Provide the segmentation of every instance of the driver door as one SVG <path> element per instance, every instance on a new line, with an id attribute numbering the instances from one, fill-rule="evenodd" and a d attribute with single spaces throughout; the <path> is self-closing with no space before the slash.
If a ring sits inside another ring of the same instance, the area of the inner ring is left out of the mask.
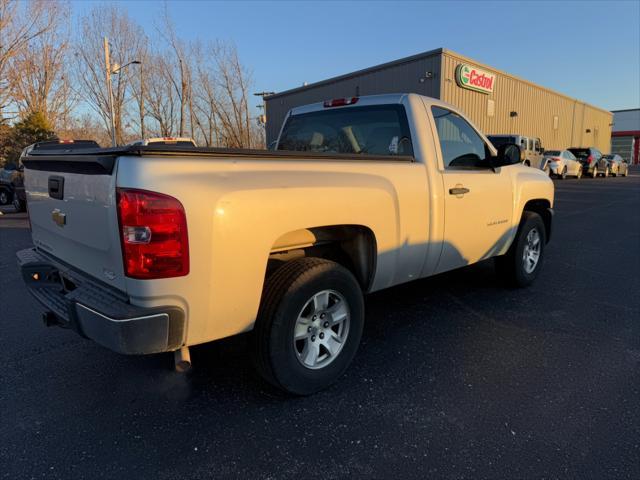
<path id="1" fill-rule="evenodd" d="M 441 107 L 431 106 L 440 149 L 439 165 L 444 188 L 444 199 L 445 215 L 443 251 L 436 272 L 442 272 L 473 263 L 503 253 L 509 240 L 512 220 L 512 185 L 509 167 L 498 167 L 494 173 L 489 164 L 490 150 L 476 130 L 461 116 L 450 110 Z"/>

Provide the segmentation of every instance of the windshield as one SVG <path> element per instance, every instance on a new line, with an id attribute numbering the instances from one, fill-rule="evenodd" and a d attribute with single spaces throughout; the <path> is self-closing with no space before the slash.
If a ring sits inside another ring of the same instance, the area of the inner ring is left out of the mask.
<path id="1" fill-rule="evenodd" d="M 560 156 L 561 152 L 559 151 L 553 151 L 549 150 L 551 151 L 545 151 L 544 154 L 546 156 Z"/>
<path id="2" fill-rule="evenodd" d="M 499 136 L 489 136 L 487 137 L 494 146 L 494 147 L 498 148 L 503 145 L 506 144 L 515 144 L 517 139 L 513 136 L 505 136 L 507 137 Z"/>
<path id="3" fill-rule="evenodd" d="M 290 116 L 285 125 L 277 147 L 278 150 L 357 154 L 388 155 L 413 155 L 410 133 L 404 107 L 400 105 L 376 105 L 372 106 L 330 109 Z"/>

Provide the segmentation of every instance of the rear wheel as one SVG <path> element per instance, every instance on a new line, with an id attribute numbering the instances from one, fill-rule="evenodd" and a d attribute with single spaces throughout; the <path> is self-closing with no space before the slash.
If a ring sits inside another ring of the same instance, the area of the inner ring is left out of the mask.
<path id="1" fill-rule="evenodd" d="M 26 210 L 26 206 L 25 202 L 21 200 L 16 196 L 15 196 L 13 201 L 13 205 L 17 212 L 22 212 Z"/>
<path id="2" fill-rule="evenodd" d="M 576 178 L 579 179 L 582 177 L 582 167 L 579 167 L 578 171 L 577 172 Z"/>
<path id="3" fill-rule="evenodd" d="M 525 211 L 515 238 L 509 250 L 505 255 L 495 258 L 497 274 L 509 285 L 516 287 L 525 287 L 531 284 L 538 275 L 542 265 L 546 240 L 546 230 L 541 216 L 535 212 Z"/>
<path id="4" fill-rule="evenodd" d="M 561 173 L 560 178 L 563 180 L 565 180 L 567 176 L 567 167 L 565 166 Z"/>
<path id="5" fill-rule="evenodd" d="M 592 178 L 596 178 L 598 174 L 597 169 L 597 168 L 595 165 L 592 172 Z"/>
<path id="6" fill-rule="evenodd" d="M 345 371 L 354 357 L 360 342 L 364 320 L 364 303 L 360 286 L 351 272 L 335 262 L 317 258 L 303 258 L 286 263 L 268 279 L 253 334 L 253 349 L 255 365 L 259 373 L 271 384 L 287 392 L 298 395 L 309 395 L 327 387 L 336 381 Z"/>
<path id="7" fill-rule="evenodd" d="M 0 189 L 0 205 L 7 205 L 11 203 L 12 201 L 12 196 L 10 192 L 3 188 L 4 189 Z"/>

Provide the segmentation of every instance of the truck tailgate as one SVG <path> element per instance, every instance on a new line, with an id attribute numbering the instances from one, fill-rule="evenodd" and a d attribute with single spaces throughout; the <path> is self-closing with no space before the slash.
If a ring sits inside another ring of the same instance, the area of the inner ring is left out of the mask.
<path id="1" fill-rule="evenodd" d="M 121 290 L 125 290 L 125 284 L 116 203 L 116 157 L 76 157 L 63 159 L 41 156 L 25 159 L 25 186 L 34 245 L 64 262 L 88 274 Z"/>

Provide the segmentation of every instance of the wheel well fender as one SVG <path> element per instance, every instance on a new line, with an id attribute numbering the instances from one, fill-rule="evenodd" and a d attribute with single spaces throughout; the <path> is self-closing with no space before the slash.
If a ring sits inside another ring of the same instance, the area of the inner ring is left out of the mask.
<path id="1" fill-rule="evenodd" d="M 551 236 L 552 230 L 552 224 L 553 214 L 549 200 L 545 199 L 534 199 L 528 201 L 523 208 L 523 212 L 526 211 L 534 212 L 540 215 L 543 221 L 545 228 L 545 237 L 547 244 L 549 241 Z"/>
<path id="2" fill-rule="evenodd" d="M 352 272 L 360 284 L 363 291 L 367 291 L 371 286 L 376 268 L 377 246 L 375 235 L 370 228 L 360 225 L 331 225 L 329 226 L 318 226 L 287 232 L 279 237 L 274 243 L 270 253 L 267 271 L 267 277 L 284 262 L 302 257 L 315 257 L 328 259 L 340 264 Z"/>

